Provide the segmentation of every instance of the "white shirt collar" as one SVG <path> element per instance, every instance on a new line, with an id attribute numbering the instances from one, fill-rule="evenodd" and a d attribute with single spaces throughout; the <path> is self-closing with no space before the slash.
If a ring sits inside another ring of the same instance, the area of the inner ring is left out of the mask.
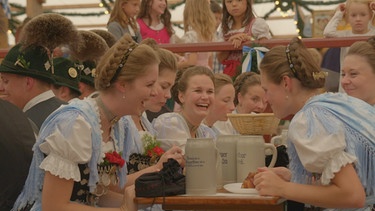
<path id="1" fill-rule="evenodd" d="M 53 90 L 49 90 L 47 91 L 46 91 L 38 95 L 33 98 L 28 102 L 27 103 L 24 107 L 23 110 L 25 112 L 37 104 L 44 101 L 56 96 L 54 94 L 52 91 Z"/>

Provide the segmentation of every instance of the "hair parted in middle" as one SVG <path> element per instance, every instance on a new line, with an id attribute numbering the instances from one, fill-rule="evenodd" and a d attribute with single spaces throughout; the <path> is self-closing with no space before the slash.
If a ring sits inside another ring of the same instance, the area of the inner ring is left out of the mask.
<path id="1" fill-rule="evenodd" d="M 213 84 L 215 80 L 213 72 L 209 68 L 202 66 L 191 66 L 184 69 L 182 69 L 178 70 L 176 75 L 175 82 L 171 89 L 171 93 L 172 99 L 180 105 L 182 105 L 182 104 L 178 97 L 180 92 L 184 94 L 189 85 L 190 80 L 193 76 L 200 75 L 206 75 L 212 80 Z"/>

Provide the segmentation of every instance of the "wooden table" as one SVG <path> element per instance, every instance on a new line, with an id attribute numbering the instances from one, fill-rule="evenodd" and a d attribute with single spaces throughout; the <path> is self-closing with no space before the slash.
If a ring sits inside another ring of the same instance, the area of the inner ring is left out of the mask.
<path id="1" fill-rule="evenodd" d="M 257 195 L 245 194 L 237 194 L 229 193 L 224 190 L 220 190 L 217 194 L 213 195 L 205 196 L 191 196 L 185 195 L 165 197 L 150 198 L 146 198 L 136 197 L 134 200 L 135 203 L 140 204 L 162 204 L 163 210 L 216 210 L 214 211 L 223 210 L 274 210 L 281 211 L 285 210 L 284 205 L 285 200 L 278 197 L 265 197 Z"/>

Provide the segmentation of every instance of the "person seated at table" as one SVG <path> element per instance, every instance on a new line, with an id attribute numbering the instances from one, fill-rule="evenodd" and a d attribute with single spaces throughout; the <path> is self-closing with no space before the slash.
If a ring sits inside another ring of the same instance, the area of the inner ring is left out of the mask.
<path id="1" fill-rule="evenodd" d="M 144 105 L 145 101 L 156 94 L 155 84 L 158 77 L 158 65 L 160 61 L 155 51 L 148 45 L 135 43 L 130 35 L 124 35 L 116 44 L 106 52 L 98 64 L 95 85 L 99 92 L 99 96 L 95 98 L 86 98 L 82 100 L 73 100 L 67 106 L 62 106 L 50 115 L 43 124 L 34 149 L 33 159 L 23 191 L 19 196 L 13 208 L 15 210 L 67 210 L 71 211 L 78 210 L 133 210 L 135 207 L 132 200 L 125 200 L 124 196 L 109 189 L 118 185 L 120 189 L 125 185 L 127 168 L 125 161 L 130 154 L 131 140 L 126 139 L 125 129 L 125 123 L 121 117 L 126 115 L 139 114 Z"/>
<path id="2" fill-rule="evenodd" d="M 127 129 L 132 135 L 132 139 L 133 145 L 129 159 L 127 162 L 128 172 L 128 176 L 127 185 L 132 185 L 137 177 L 144 173 L 157 171 L 163 168 L 163 163 L 173 156 L 181 165 L 183 162 L 181 151 L 177 146 L 172 148 L 166 152 L 162 150 L 155 152 L 147 146 L 153 146 L 158 142 L 154 138 L 156 132 L 146 116 L 145 110 L 150 110 L 157 113 L 165 103 L 167 99 L 171 97 L 170 91 L 175 81 L 177 69 L 177 58 L 171 51 L 164 49 L 158 47 L 156 41 L 150 38 L 147 38 L 140 43 L 146 43 L 154 48 L 158 55 L 160 60 L 159 69 L 159 76 L 156 84 L 157 90 L 157 94 L 145 102 L 145 109 L 141 115 L 133 115 L 125 117 L 127 122 L 128 122 Z"/>
<path id="3" fill-rule="evenodd" d="M 348 95 L 358 98 L 366 102 L 375 107 L 375 46 L 375 35 L 367 41 L 360 41 L 356 42 L 350 47 L 348 52 L 344 59 L 343 63 L 341 83 L 342 87 Z"/>
<path id="4" fill-rule="evenodd" d="M 54 58 L 53 63 L 55 69 L 55 73 L 53 76 L 55 80 L 52 85 L 51 88 L 56 97 L 65 102 L 68 102 L 74 98 L 78 98 L 81 94 L 79 87 L 79 80 L 80 76 L 78 71 L 75 67 L 75 63 L 69 59 L 62 57 L 57 57 L 59 58 Z"/>
<path id="5" fill-rule="evenodd" d="M 214 98 L 214 75 L 209 68 L 202 66 L 193 66 L 186 69 L 178 71 L 176 78 L 176 82 L 172 89 L 172 94 L 173 98 L 181 107 L 181 111 L 162 114 L 153 121 L 153 126 L 157 133 L 157 139 L 161 139 L 162 145 L 169 146 L 175 144 L 179 146 L 184 150 L 184 147 L 188 138 L 204 138 L 215 137 L 215 134 L 212 129 L 202 123 L 203 120 L 207 115 L 213 104 Z M 165 143 L 169 140 L 173 140 L 172 143 Z"/>
<path id="6" fill-rule="evenodd" d="M 214 76 L 215 82 L 214 80 L 215 86 L 215 95 L 214 102 L 212 107 L 209 111 L 208 114 L 204 120 L 203 123 L 213 129 L 214 132 L 218 135 L 223 134 L 221 135 L 226 135 L 239 134 L 233 127 L 230 121 L 227 116 L 228 113 L 232 113 L 234 110 L 234 100 L 235 92 L 232 79 L 228 75 L 221 73 L 215 73 Z"/>
<path id="7" fill-rule="evenodd" d="M 252 113 L 261 113 L 265 111 L 267 105 L 264 99 L 265 92 L 261 86 L 259 74 L 252 72 L 244 72 L 239 75 L 234 81 L 235 93 L 234 103 L 236 107 L 233 113 L 245 114 Z"/>
<path id="8" fill-rule="evenodd" d="M 315 207 L 328 208 L 360 208 L 357 210 L 371 210 L 375 200 L 375 174 L 373 170 L 375 165 L 375 109 L 370 105 L 359 99 L 340 93 L 325 93 L 321 94 L 319 89 L 324 86 L 326 75 L 315 62 L 299 38 L 294 37 L 288 46 L 278 46 L 271 49 L 262 60 L 260 65 L 262 86 L 266 92 L 266 97 L 277 117 L 282 118 L 291 114 L 295 114 L 289 126 L 288 137 L 288 151 L 290 158 L 289 170 L 285 168 L 276 168 L 272 169 L 260 168 L 254 178 L 254 184 L 260 195 L 277 196 L 311 205 Z"/>

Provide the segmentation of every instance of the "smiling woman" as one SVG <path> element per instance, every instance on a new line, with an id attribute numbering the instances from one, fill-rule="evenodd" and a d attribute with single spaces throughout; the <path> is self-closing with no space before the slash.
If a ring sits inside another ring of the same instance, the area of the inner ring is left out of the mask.
<path id="1" fill-rule="evenodd" d="M 181 71 L 177 75 L 176 82 L 172 90 L 172 96 L 177 103 L 181 105 L 181 111 L 179 112 L 166 113 L 161 115 L 152 122 L 157 133 L 157 139 L 168 139 L 187 140 L 187 138 L 205 138 L 214 137 L 215 133 L 206 125 L 202 124 L 202 120 L 207 116 L 209 108 L 211 108 L 214 98 L 214 77 L 211 70 L 202 66 L 194 66 Z"/>

